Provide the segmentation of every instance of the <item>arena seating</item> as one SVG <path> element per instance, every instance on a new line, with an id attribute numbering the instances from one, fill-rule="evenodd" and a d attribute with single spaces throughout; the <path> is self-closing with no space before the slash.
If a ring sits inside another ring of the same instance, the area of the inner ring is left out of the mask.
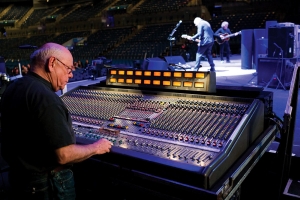
<path id="1" fill-rule="evenodd" d="M 16 61 L 28 64 L 30 55 L 33 49 L 23 49 L 17 48 L 21 45 L 28 45 L 39 46 L 46 42 L 54 42 L 62 44 L 68 47 L 73 55 L 74 59 L 83 61 L 87 59 L 90 61 L 101 54 L 111 59 L 113 64 L 119 64 L 134 65 L 134 62 L 141 61 L 146 57 L 153 57 L 184 54 L 183 49 L 179 48 L 183 44 L 188 42 L 179 36 L 183 34 L 191 35 L 195 33 L 196 29 L 193 23 L 194 17 L 201 15 L 197 7 L 201 6 L 190 0 L 162 1 L 125 0 L 127 1 L 102 1 L 78 3 L 71 3 L 54 7 L 36 9 L 31 6 L 18 5 L 18 4 L 0 6 L 0 20 L 18 19 L 22 22 L 19 33 L 10 34 L 10 29 L 7 30 L 8 34 L 7 38 L 0 37 L 0 55 L 6 58 L 6 66 L 11 67 L 16 65 Z M 260 1 L 229 1 L 226 5 L 223 0 L 223 13 L 218 13 L 215 9 L 208 20 L 215 32 L 223 21 L 229 21 L 231 32 L 237 32 L 243 29 L 264 28 L 266 21 L 271 20 L 280 20 L 278 10 L 271 6 L 266 9 L 259 9 L 260 12 L 253 12 L 256 5 L 260 5 L 272 4 L 273 0 L 264 0 Z M 131 10 L 126 10 L 127 14 L 121 15 L 121 21 L 108 23 L 110 13 L 107 11 L 110 7 L 123 5 L 129 3 Z M 232 53 L 240 53 L 240 48 L 241 42 L 239 37 L 231 37 L 231 47 Z M 173 36 L 175 39 L 170 47 L 169 36 L 179 19 L 185 19 L 184 22 L 179 26 Z M 197 48 L 191 43 L 189 46 L 190 56 L 191 60 L 195 59 L 194 54 Z M 239 6 L 241 12 L 245 10 L 252 11 L 242 13 L 236 12 L 234 14 L 230 7 L 236 7 Z M 88 25 L 81 27 L 75 23 L 87 22 L 94 20 L 89 27 Z M 48 23 L 46 19 L 52 16 L 56 16 L 54 20 Z M 97 26 L 95 19 L 99 19 L 98 23 L 102 23 L 104 26 Z M 129 21 L 131 17 L 139 17 L 133 22 Z M 37 30 L 23 31 L 35 26 Z M 157 15 L 159 13 L 165 13 L 167 18 Z M 45 29 L 39 30 L 41 24 L 45 25 Z M 140 19 L 146 12 L 148 17 Z M 77 38 L 82 38 L 82 42 L 76 42 Z M 26 14 L 30 9 L 34 9 L 30 14 Z M 10 6 L 9 12 L 5 12 L 5 9 Z M 125 27 L 126 21 L 131 23 Z M 217 53 L 217 45 L 213 50 Z"/>

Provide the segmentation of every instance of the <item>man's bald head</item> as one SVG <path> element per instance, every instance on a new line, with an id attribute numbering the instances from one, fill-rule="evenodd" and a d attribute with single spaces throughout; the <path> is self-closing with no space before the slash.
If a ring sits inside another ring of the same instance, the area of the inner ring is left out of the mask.
<path id="1" fill-rule="evenodd" d="M 50 57 L 54 57 L 61 58 L 62 55 L 72 57 L 72 56 L 69 50 L 63 46 L 59 44 L 53 43 L 47 43 L 43 45 L 38 49 L 32 53 L 30 57 L 31 63 L 31 65 L 33 69 L 37 67 L 43 67 L 47 61 Z"/>
<path id="2" fill-rule="evenodd" d="M 53 43 L 46 43 L 40 47 L 40 48 L 33 52 L 30 58 L 31 60 L 31 65 L 30 70 L 41 77 L 50 82 L 54 91 L 56 91 L 64 89 L 69 79 L 73 77 L 72 70 L 74 69 L 73 64 L 73 59 L 72 55 L 68 49 L 63 46 L 59 44 Z"/>

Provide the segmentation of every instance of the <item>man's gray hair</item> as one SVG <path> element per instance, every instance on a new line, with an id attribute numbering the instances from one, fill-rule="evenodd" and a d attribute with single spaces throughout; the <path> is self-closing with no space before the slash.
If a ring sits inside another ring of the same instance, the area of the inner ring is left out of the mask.
<path id="1" fill-rule="evenodd" d="M 55 45 L 47 44 L 44 45 L 32 53 L 30 57 L 30 60 L 33 65 L 44 65 L 51 56 L 57 57 L 58 55 L 62 54 L 62 49 Z"/>
<path id="2" fill-rule="evenodd" d="M 225 21 L 223 22 L 222 22 L 221 26 L 222 28 L 229 25 L 230 24 L 226 21 Z"/>
<path id="3" fill-rule="evenodd" d="M 195 24 L 199 24 L 202 19 L 200 17 L 196 17 L 194 20 L 194 22 Z"/>

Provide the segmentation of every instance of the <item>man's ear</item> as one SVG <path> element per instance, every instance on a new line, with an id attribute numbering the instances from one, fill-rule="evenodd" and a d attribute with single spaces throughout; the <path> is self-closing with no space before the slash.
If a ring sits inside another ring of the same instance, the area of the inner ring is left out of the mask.
<path id="1" fill-rule="evenodd" d="M 46 72 L 52 72 L 54 70 L 55 64 L 55 57 L 50 57 L 48 60 L 48 61 L 45 67 Z"/>

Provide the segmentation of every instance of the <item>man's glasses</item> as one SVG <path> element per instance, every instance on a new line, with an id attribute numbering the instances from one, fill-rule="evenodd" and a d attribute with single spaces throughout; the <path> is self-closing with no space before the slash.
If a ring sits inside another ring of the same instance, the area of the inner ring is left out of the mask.
<path id="1" fill-rule="evenodd" d="M 55 58 L 55 59 L 65 66 L 67 69 L 68 74 L 71 74 L 73 70 L 74 67 L 70 67 L 65 64 L 61 61 L 59 59 Z"/>

